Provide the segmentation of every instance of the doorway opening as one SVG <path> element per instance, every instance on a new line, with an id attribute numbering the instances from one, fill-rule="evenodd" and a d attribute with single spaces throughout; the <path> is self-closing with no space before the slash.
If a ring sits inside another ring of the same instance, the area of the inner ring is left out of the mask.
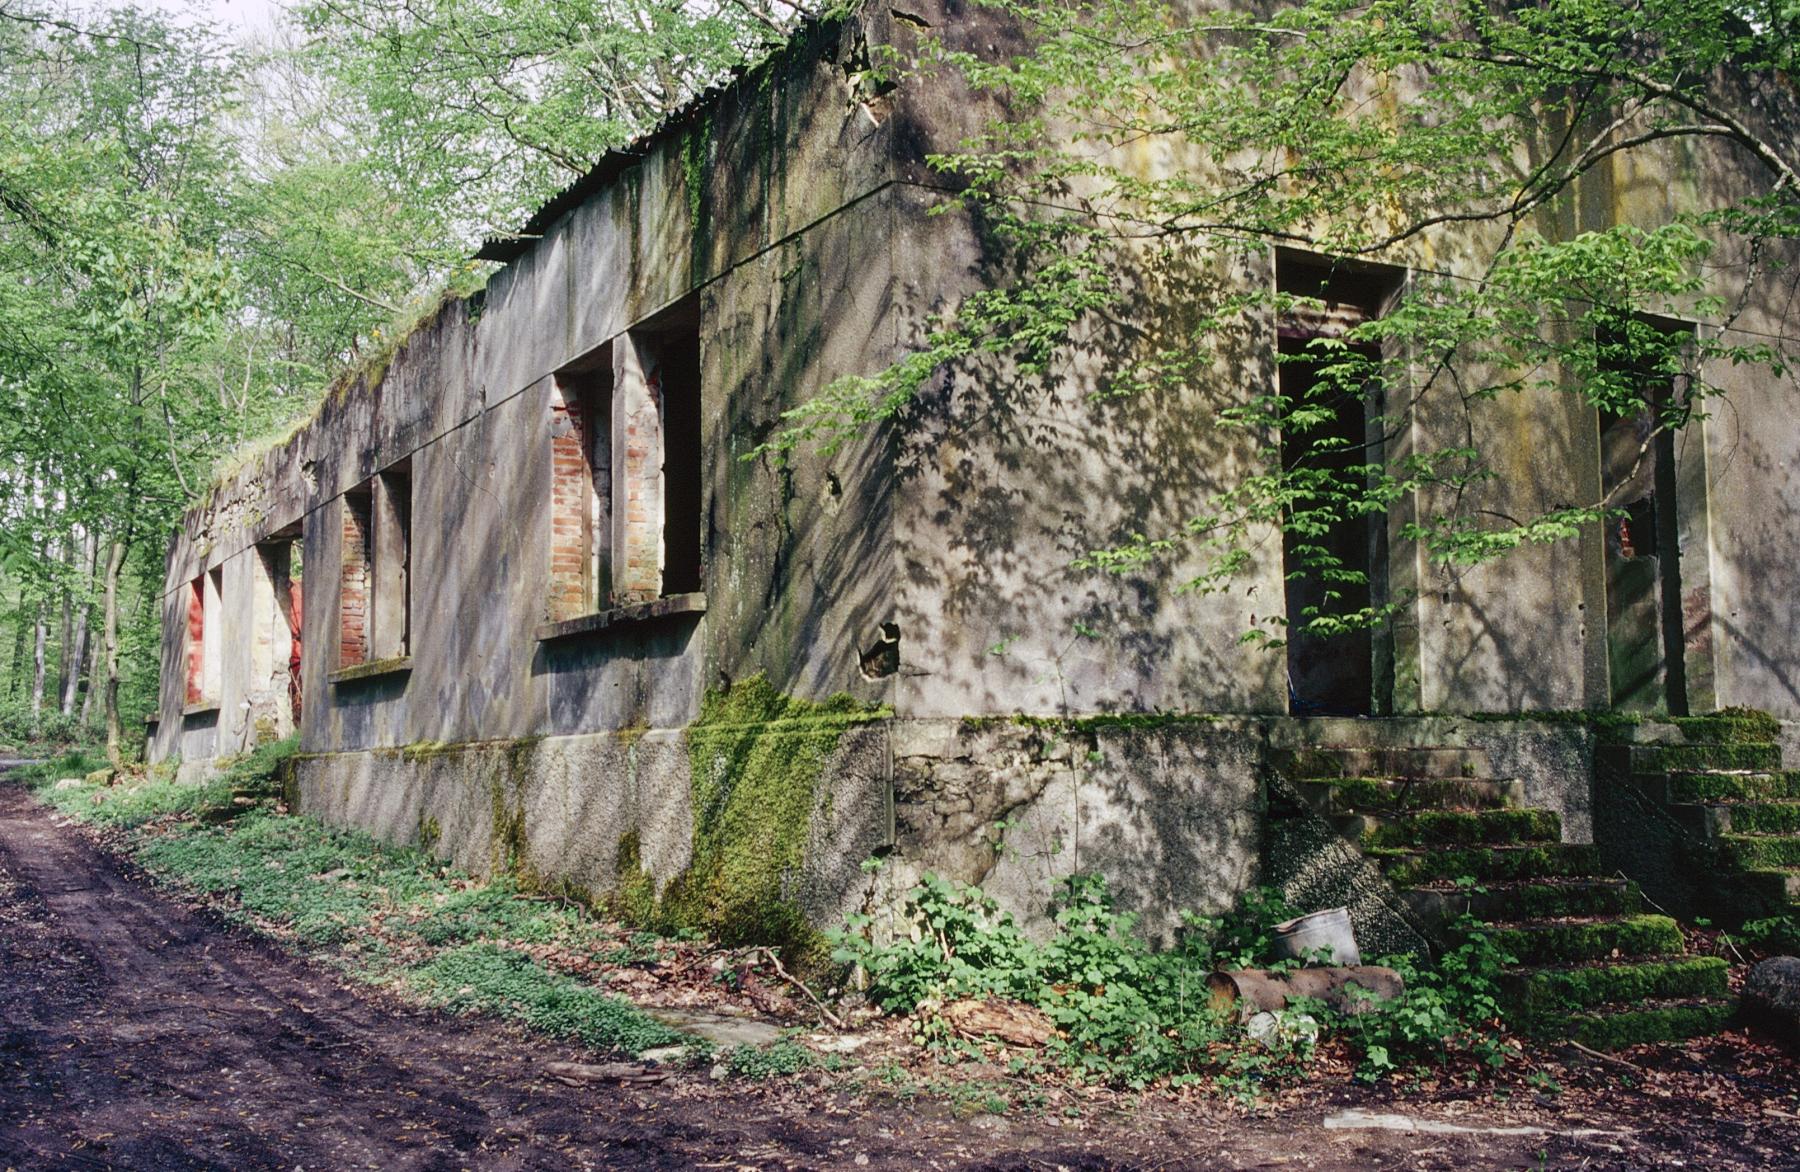
<path id="1" fill-rule="evenodd" d="M 1599 339 L 1600 373 L 1617 379 L 1632 402 L 1615 409 L 1597 407 L 1602 491 L 1612 514 L 1604 523 L 1607 647 L 1611 704 L 1618 709 L 1689 714 L 1675 433 L 1662 425 L 1673 408 L 1678 382 L 1661 358 L 1691 340 L 1692 326 L 1642 318 L 1623 330 L 1604 334 Z"/>
<path id="2" fill-rule="evenodd" d="M 1392 669 L 1369 616 L 1386 598 L 1387 527 L 1383 516 L 1344 506 L 1367 486 L 1371 468 L 1382 463 L 1383 390 L 1377 373 L 1383 356 L 1378 345 L 1360 342 L 1322 347 L 1321 342 L 1343 343 L 1353 329 L 1380 316 L 1400 292 L 1404 271 L 1281 251 L 1276 260 L 1277 292 L 1310 299 L 1287 308 L 1278 316 L 1278 386 L 1285 414 L 1304 411 L 1306 426 L 1282 429 L 1280 454 L 1283 470 L 1299 474 L 1302 493 L 1289 503 L 1283 535 L 1289 710 L 1296 715 L 1371 715 L 1391 708 Z M 1360 370 L 1358 377 L 1343 378 L 1346 365 Z"/>

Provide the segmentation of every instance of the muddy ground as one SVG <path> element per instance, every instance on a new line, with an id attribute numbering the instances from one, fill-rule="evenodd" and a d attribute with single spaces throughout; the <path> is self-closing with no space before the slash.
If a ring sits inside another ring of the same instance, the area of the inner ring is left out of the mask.
<path id="1" fill-rule="evenodd" d="M 566 1085 L 546 1076 L 545 1063 L 598 1058 L 497 1024 L 422 1012 L 232 930 L 150 886 L 143 876 L 11 785 L 0 784 L 0 1169 L 521 1169 L 525 1168 L 952 1169 L 1776 1168 L 1800 1166 L 1800 1085 L 1791 1062 L 1740 1038 L 1632 1057 L 1644 1074 L 1600 1062 L 1560 1069 L 1564 1093 L 1535 1096 L 1519 1086 L 1398 1092 L 1337 1081 L 1283 1096 L 1279 1107 L 1248 1108 L 1211 1096 L 1096 1099 L 1074 1119 L 1053 1112 L 965 1115 L 951 1098 L 865 1091 L 855 1076 L 815 1074 L 757 1084 L 685 1072 L 650 1086 Z M 1340 1126 L 1347 1112 L 1400 1113 L 1448 1132 Z"/>

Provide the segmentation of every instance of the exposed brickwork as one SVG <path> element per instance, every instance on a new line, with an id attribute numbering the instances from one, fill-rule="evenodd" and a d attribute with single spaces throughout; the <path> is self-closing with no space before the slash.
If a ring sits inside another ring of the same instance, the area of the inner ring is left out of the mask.
<path id="1" fill-rule="evenodd" d="M 343 499 L 342 568 L 340 591 L 340 642 L 339 667 L 346 667 L 364 663 L 368 657 L 368 619 L 371 524 L 371 502 L 367 492 L 346 494 Z"/>
<path id="2" fill-rule="evenodd" d="M 625 397 L 622 407 L 621 431 L 624 447 L 622 470 L 623 514 L 622 547 L 617 554 L 615 598 L 620 604 L 647 601 L 660 596 L 662 589 L 663 490 L 662 373 L 652 351 L 639 349 L 644 363 L 642 378 Z"/>
<path id="3" fill-rule="evenodd" d="M 593 610 L 597 604 L 594 591 L 595 533 L 593 518 L 592 422 L 587 417 L 591 410 L 578 393 L 553 394 L 550 408 L 552 471 L 550 579 L 548 613 L 553 620 L 572 618 Z"/>
<path id="4" fill-rule="evenodd" d="M 185 703 L 194 704 L 204 701 L 204 651 L 205 629 L 204 578 L 195 578 L 190 584 L 187 605 L 187 639 Z"/>

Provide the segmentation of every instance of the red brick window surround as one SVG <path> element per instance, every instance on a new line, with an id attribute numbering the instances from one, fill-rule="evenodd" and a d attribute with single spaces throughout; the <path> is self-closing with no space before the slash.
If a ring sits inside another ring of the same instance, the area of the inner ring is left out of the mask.
<path id="1" fill-rule="evenodd" d="M 369 622 L 373 528 L 373 496 L 370 484 L 366 481 L 342 496 L 341 571 L 339 606 L 339 668 L 359 665 L 370 659 Z"/>
<path id="2" fill-rule="evenodd" d="M 551 512 L 550 579 L 547 612 L 553 622 L 595 612 L 608 604 L 612 593 L 610 550 L 612 475 L 610 460 L 613 377 L 612 347 L 609 343 L 555 374 L 550 397 Z"/>
<path id="3" fill-rule="evenodd" d="M 222 669 L 223 643 L 219 625 L 221 611 L 222 569 L 216 567 L 199 575 L 190 582 L 187 591 L 187 637 L 184 704 L 191 705 L 217 704 L 219 698 Z"/>
<path id="4" fill-rule="evenodd" d="M 399 461 L 344 494 L 342 502 L 339 669 L 407 657 L 411 651 L 412 491 L 411 459 Z"/>
<path id="5" fill-rule="evenodd" d="M 204 668 L 205 614 L 203 577 L 196 577 L 189 583 L 186 593 L 186 614 L 187 630 L 185 690 L 184 704 L 191 705 L 204 702 Z"/>
<path id="6" fill-rule="evenodd" d="M 702 590 L 703 485 L 701 447 L 701 375 L 698 302 L 692 296 L 555 373 L 549 397 L 550 524 L 548 618 L 556 622 Z"/>

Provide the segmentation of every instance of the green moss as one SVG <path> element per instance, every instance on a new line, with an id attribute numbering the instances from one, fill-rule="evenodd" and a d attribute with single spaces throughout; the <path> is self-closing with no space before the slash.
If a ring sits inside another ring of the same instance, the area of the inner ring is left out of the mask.
<path id="1" fill-rule="evenodd" d="M 729 944 L 758 943 L 777 945 L 797 959 L 821 957 L 823 940 L 807 921 L 798 899 L 807 842 L 815 817 L 828 815 L 830 795 L 823 775 L 845 731 L 886 714 L 841 694 L 818 704 L 783 695 L 759 675 L 705 695 L 699 717 L 686 731 L 690 760 L 694 839 L 690 866 L 658 893 L 641 870 L 638 840 L 628 834 L 621 843 L 615 909 L 631 922 L 662 930 L 696 929 Z"/>
<path id="2" fill-rule="evenodd" d="M 1436 880 L 1452 880 L 1465 876 L 1480 880 L 1506 880 L 1594 874 L 1600 864 L 1597 850 L 1591 844 L 1556 844 L 1525 847 L 1477 847 L 1419 852 L 1372 849 L 1366 852 L 1379 863 L 1395 886 L 1406 887 Z"/>
<path id="3" fill-rule="evenodd" d="M 1492 937 L 1498 945 L 1524 965 L 1560 964 L 1603 959 L 1613 956 L 1654 956 L 1680 953 L 1685 945 L 1677 923 L 1663 915 L 1639 915 L 1592 922 L 1538 924 L 1527 927 L 1495 929 Z"/>
<path id="4" fill-rule="evenodd" d="M 1671 775 L 1668 779 L 1669 801 L 1676 803 L 1713 803 L 1729 801 L 1775 801 L 1800 798 L 1800 771 L 1782 771 L 1771 773 L 1692 773 Z"/>
<path id="5" fill-rule="evenodd" d="M 1733 833 L 1719 836 L 1718 841 L 1726 862 L 1739 869 L 1776 868 L 1800 867 L 1800 837 L 1750 835 Z"/>
<path id="6" fill-rule="evenodd" d="M 417 841 L 420 849 L 428 853 L 434 853 L 442 837 L 441 825 L 435 818 L 429 815 L 421 815 L 417 831 Z"/>
<path id="7" fill-rule="evenodd" d="M 1506 1000 L 1512 1017 L 1536 1020 L 1608 1003 L 1726 995 L 1728 963 L 1721 957 L 1686 957 L 1665 961 L 1545 970 L 1514 975 L 1509 981 Z"/>
<path id="8" fill-rule="evenodd" d="M 1556 812 L 1543 809 L 1502 809 L 1479 811 L 1427 811 L 1378 820 L 1366 818 L 1361 839 L 1368 845 L 1393 847 L 1517 843 L 1533 841 L 1556 842 L 1561 837 L 1560 819 Z"/>
<path id="9" fill-rule="evenodd" d="M 1300 785 L 1325 798 L 1324 807 L 1336 813 L 1374 813 L 1434 810 L 1459 807 L 1467 809 L 1504 808 L 1510 799 L 1506 784 L 1489 781 L 1423 778 L 1402 780 L 1360 777 L 1306 779 Z"/>
<path id="10" fill-rule="evenodd" d="M 1077 717 L 1052 717 L 1018 714 L 1009 718 L 1013 724 L 1045 730 L 1075 734 L 1090 734 L 1106 731 L 1133 730 L 1151 730 L 1174 727 L 1187 727 L 1216 723 L 1222 718 L 1215 714 L 1183 712 L 1157 712 L 1153 713 L 1108 713 Z"/>
<path id="11" fill-rule="evenodd" d="M 1769 771 L 1781 769 L 1781 748 L 1774 743 L 1735 742 L 1668 745 L 1636 745 L 1631 748 L 1631 766 L 1634 772 L 1743 771 Z"/>
<path id="12" fill-rule="evenodd" d="M 1474 915 L 1487 920 L 1520 921 L 1546 917 L 1631 914 L 1641 909 L 1641 897 L 1635 885 L 1617 880 L 1592 880 L 1577 882 L 1543 882 L 1493 887 L 1469 897 Z"/>
<path id="13" fill-rule="evenodd" d="M 1732 831 L 1742 833 L 1758 833 L 1789 834 L 1800 832 L 1800 803 L 1779 803 L 1742 804 L 1729 807 L 1729 818 Z"/>
<path id="14" fill-rule="evenodd" d="M 1715 1033 L 1727 1027 L 1736 1015 L 1736 1003 L 1729 1001 L 1712 1001 L 1698 1004 L 1667 1006 L 1603 1014 L 1577 1014 L 1569 1018 L 1554 1031 L 1559 1035 L 1572 1037 L 1586 1045 L 1599 1049 L 1615 1049 L 1651 1042 L 1669 1041 Z"/>
<path id="15" fill-rule="evenodd" d="M 1780 722 L 1769 713 L 1745 707 L 1731 707 L 1704 715 L 1672 718 L 1672 723 L 1678 727 L 1687 741 L 1697 743 L 1751 744 L 1773 742 L 1780 737 Z"/>

